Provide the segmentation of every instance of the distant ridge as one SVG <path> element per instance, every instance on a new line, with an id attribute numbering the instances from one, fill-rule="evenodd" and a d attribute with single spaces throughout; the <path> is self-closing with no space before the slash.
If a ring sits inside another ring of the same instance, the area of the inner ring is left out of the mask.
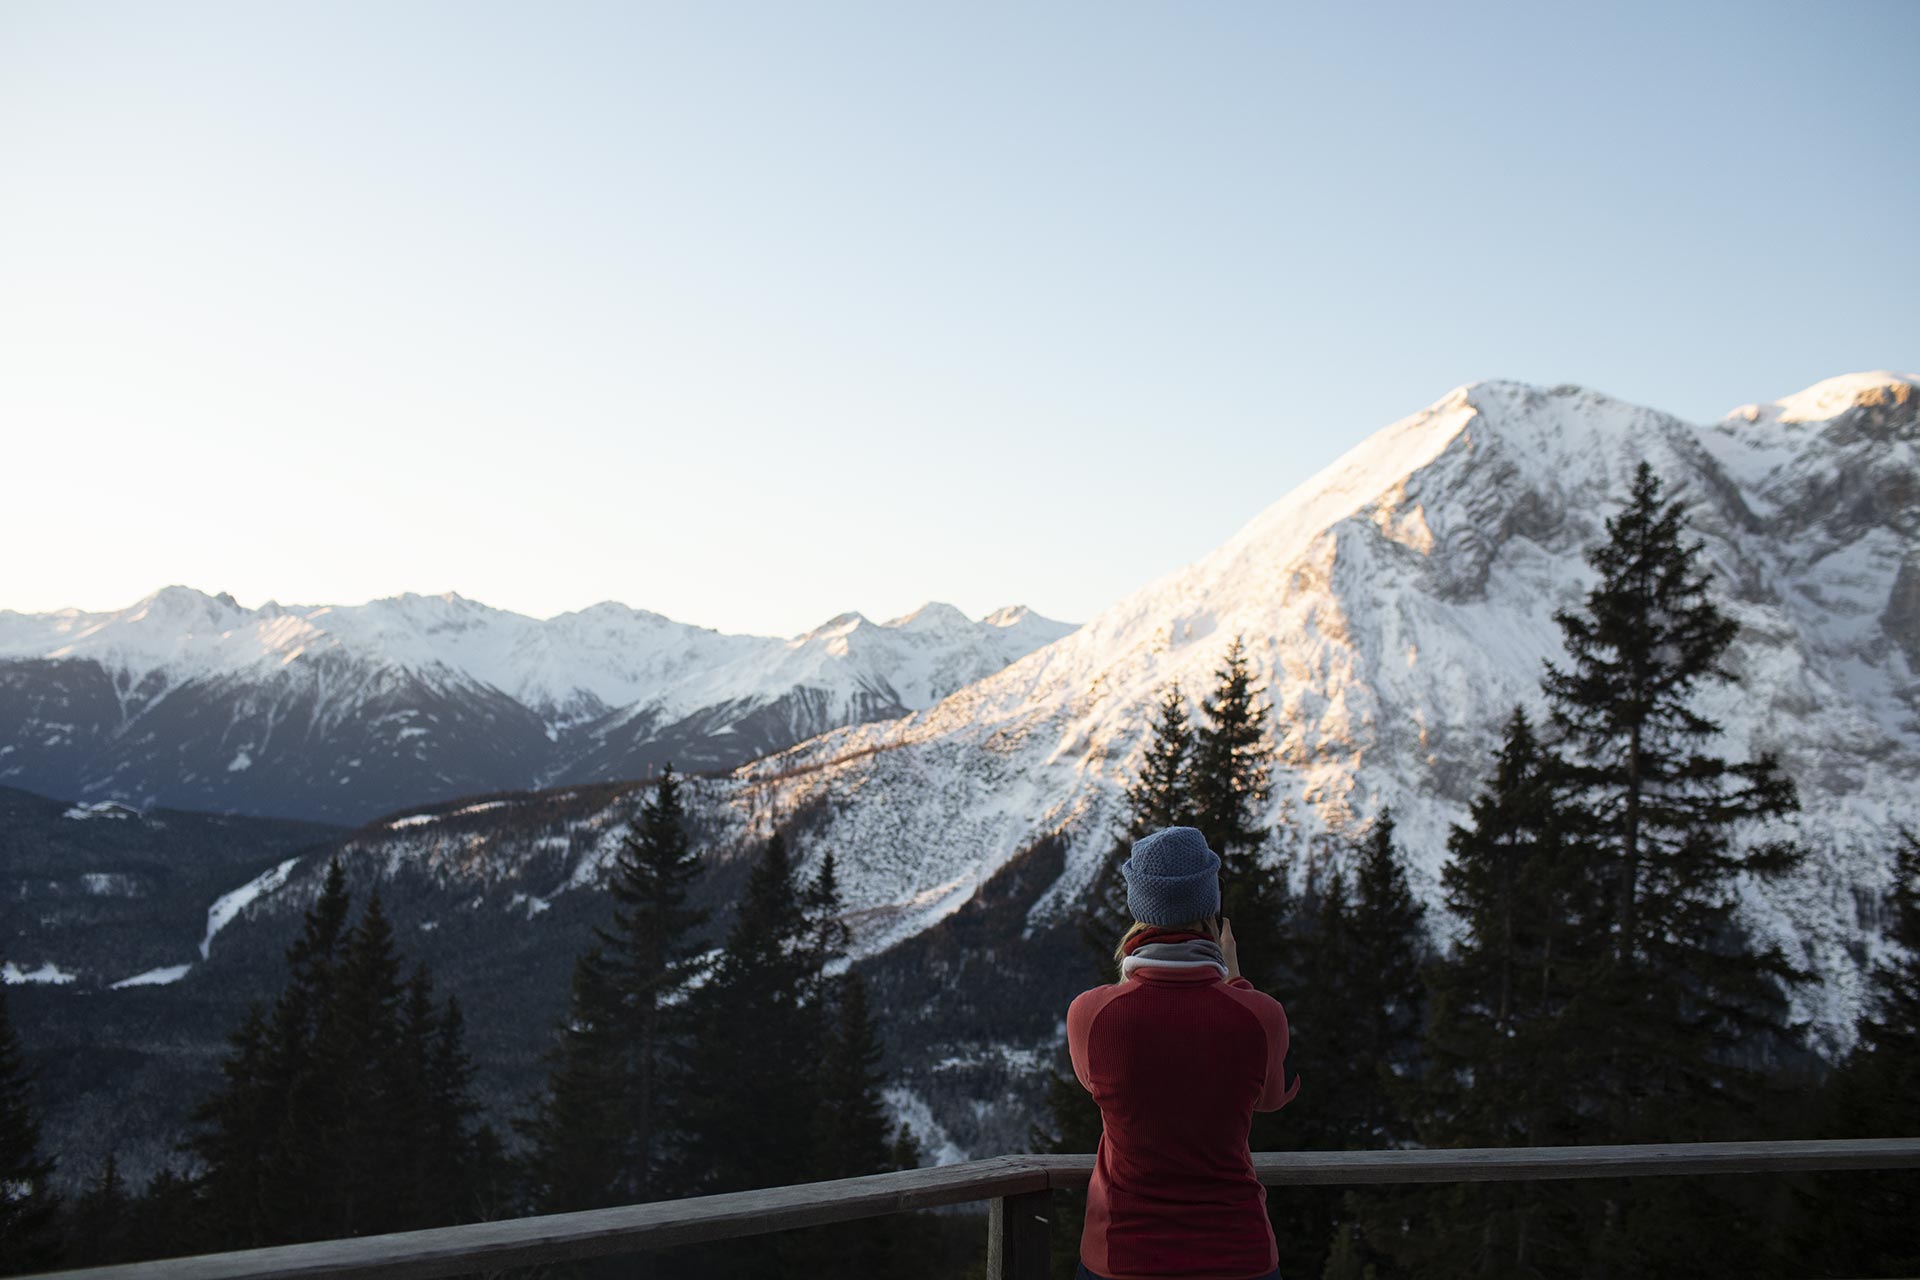
<path id="1" fill-rule="evenodd" d="M 793 639 L 727 635 L 609 601 L 541 622 L 449 593 L 406 594 L 355 606 L 240 606 L 229 596 L 170 585 L 124 609 L 99 613 L 0 614 L 0 781 L 55 795 L 350 822 L 390 809 L 485 790 L 647 775 L 669 760 L 691 769 L 727 768 L 839 725 L 908 714 L 1072 630 L 1015 605 L 976 621 L 941 603 L 878 626 L 850 614 Z"/>

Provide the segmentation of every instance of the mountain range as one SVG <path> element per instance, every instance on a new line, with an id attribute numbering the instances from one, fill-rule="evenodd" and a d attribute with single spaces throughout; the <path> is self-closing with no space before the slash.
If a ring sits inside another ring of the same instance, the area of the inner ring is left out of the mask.
<path id="1" fill-rule="evenodd" d="M 1886 950 L 1878 929 L 1896 829 L 1920 827 L 1920 392 L 1909 375 L 1853 374 L 1698 425 L 1578 387 L 1476 382 L 1379 431 L 1199 561 L 1145 586 L 1075 630 L 920 681 L 886 674 L 890 714 L 861 715 L 850 693 L 838 724 L 694 781 L 688 792 L 696 840 L 710 854 L 704 900 L 724 910 L 750 848 L 776 827 L 788 834 L 802 871 L 835 854 L 861 965 L 884 1015 L 895 1109 L 948 1155 L 1019 1149 L 1056 1050 L 1065 1000 L 1092 979 L 1069 916 L 1110 844 L 1162 690 L 1204 694 L 1236 636 L 1273 702 L 1274 794 L 1266 820 L 1328 857 L 1390 806 L 1418 893 L 1435 906 L 1447 832 L 1488 774 L 1500 727 L 1516 705 L 1539 711 L 1543 664 L 1564 659 L 1554 612 L 1579 606 L 1594 576 L 1585 560 L 1643 460 L 1685 506 L 1720 605 L 1740 626 L 1726 664 L 1737 680 L 1703 693 L 1699 708 L 1724 727 L 1717 749 L 1736 758 L 1772 751 L 1798 786 L 1802 810 L 1783 827 L 1809 850 L 1801 869 L 1778 883 L 1744 885 L 1735 908 L 1755 932 L 1815 975 L 1792 996 L 1823 1051 L 1846 1045 L 1868 969 Z M 74 981 L 32 986 L 43 1007 L 144 974 L 180 972 L 110 993 L 87 1015 L 235 989 L 281 945 L 332 855 L 343 858 L 357 884 L 379 882 L 394 920 L 477 1013 L 500 1027 L 481 1060 L 522 1088 L 563 996 L 565 964 L 601 911 L 605 867 L 639 802 L 631 784 L 569 784 L 388 808 L 380 819 L 294 856 L 264 847 L 208 956 L 199 930 L 152 931 L 142 945 L 96 960 L 84 932 L 27 922 L 31 945 L 8 950 L 23 979 L 52 970 Z M 408 672 L 486 671 L 458 688 L 491 690 L 529 717 L 549 746 L 620 723 L 678 724 L 730 700 L 724 680 L 682 674 L 685 700 L 627 695 L 534 674 L 549 668 L 409 653 Z M 89 660 L 79 648 L 13 660 L 0 682 Z M 34 734 L 103 732 L 77 713 L 59 722 L 42 695 Z M 77 805 L 42 809 L 41 823 L 109 823 Z M 49 621 L 0 618 L 0 652 L 21 652 L 10 637 Z M 415 722 L 391 719 L 365 731 L 390 743 Z M 405 708 L 402 684 L 389 700 L 357 703 L 389 716 Z"/>
<path id="2" fill-rule="evenodd" d="M 792 639 L 723 634 L 610 602 L 540 621 L 459 597 L 406 595 L 355 606 L 241 608 L 232 598 L 173 585 L 117 612 L 0 613 L 0 782 L 64 798 L 354 823 L 396 809 L 482 791 L 645 776 L 671 760 L 683 770 L 726 769 L 838 726 L 917 710 L 1072 630 L 1017 606 L 973 620 L 937 602 L 883 624 L 850 612 Z"/>

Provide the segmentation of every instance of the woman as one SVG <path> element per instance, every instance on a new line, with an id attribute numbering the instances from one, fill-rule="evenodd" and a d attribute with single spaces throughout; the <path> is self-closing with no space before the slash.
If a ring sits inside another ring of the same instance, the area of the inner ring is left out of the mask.
<path id="1" fill-rule="evenodd" d="M 1121 868 L 1134 921 L 1120 944 L 1121 981 L 1080 994 L 1068 1009 L 1068 1040 L 1075 1073 L 1101 1108 L 1104 1129 L 1089 1190 L 1078 1275 L 1084 1280 L 1145 1280 L 1174 1277 L 1238 1280 L 1278 1277 L 1276 1244 L 1247 1144 L 1252 1113 L 1284 1107 L 1299 1087 L 1283 1082 L 1289 1030 L 1282 1006 L 1241 978 L 1231 926 L 1220 916 L 1219 857 L 1194 827 L 1169 827 L 1141 839 Z"/>

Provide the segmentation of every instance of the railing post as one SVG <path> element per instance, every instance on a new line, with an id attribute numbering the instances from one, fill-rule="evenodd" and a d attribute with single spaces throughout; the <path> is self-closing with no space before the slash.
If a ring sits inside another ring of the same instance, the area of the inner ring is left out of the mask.
<path id="1" fill-rule="evenodd" d="M 994 1199 L 990 1205 L 987 1280 L 1047 1280 L 1050 1270 L 1050 1237 L 1051 1191 L 1042 1190 Z"/>

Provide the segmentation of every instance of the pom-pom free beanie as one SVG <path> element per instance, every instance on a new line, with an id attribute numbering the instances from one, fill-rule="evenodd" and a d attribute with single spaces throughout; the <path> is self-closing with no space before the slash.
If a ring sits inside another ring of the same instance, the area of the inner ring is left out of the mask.
<path id="1" fill-rule="evenodd" d="M 1220 909 L 1219 870 L 1222 860 L 1208 845 L 1199 829 L 1175 825 L 1152 833 L 1133 844 L 1130 857 L 1122 864 L 1129 910 L 1138 922 L 1170 927 L 1216 915 Z"/>

